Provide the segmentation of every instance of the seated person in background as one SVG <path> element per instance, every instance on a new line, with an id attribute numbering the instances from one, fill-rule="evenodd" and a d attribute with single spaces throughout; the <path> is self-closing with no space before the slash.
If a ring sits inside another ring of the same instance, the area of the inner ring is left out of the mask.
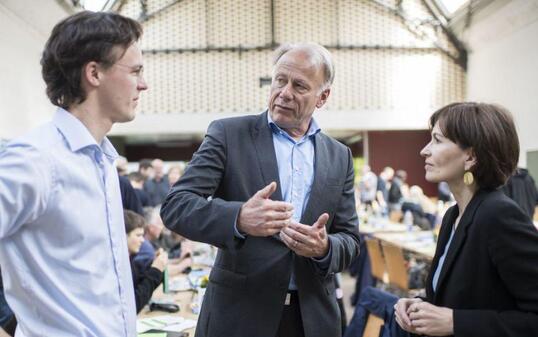
<path id="1" fill-rule="evenodd" d="M 445 202 L 450 202 L 454 201 L 454 199 L 450 190 L 447 182 L 441 181 L 438 185 L 438 200 Z"/>
<path id="2" fill-rule="evenodd" d="M 388 193 L 388 198 L 389 208 L 392 210 L 401 210 L 402 201 L 406 196 L 407 191 L 406 186 L 407 172 L 403 170 L 397 170 L 395 174 L 391 183 L 391 186 Z"/>
<path id="3" fill-rule="evenodd" d="M 193 242 L 187 239 L 176 233 L 172 232 L 170 234 L 170 243 L 174 243 L 171 247 L 168 254 L 169 260 L 169 264 L 168 268 L 170 276 L 177 275 L 189 271 L 193 263 L 192 254 L 193 256 Z"/>
<path id="4" fill-rule="evenodd" d="M 144 177 L 138 172 L 131 172 L 128 176 L 128 178 L 138 198 L 142 204 L 143 207 L 149 207 L 153 206 L 150 199 L 149 194 L 143 189 L 144 183 Z"/>
<path id="5" fill-rule="evenodd" d="M 419 227 L 424 230 L 430 230 L 434 226 L 435 222 L 436 205 L 426 196 L 424 194 L 422 189 L 418 185 L 413 185 L 409 190 L 409 196 L 405 198 L 402 207 L 402 212 L 410 211 L 413 216 L 413 224 Z"/>
<path id="6" fill-rule="evenodd" d="M 149 268 L 145 269 L 140 269 L 133 263 L 133 259 L 139 251 L 144 239 L 144 227 L 145 221 L 143 217 L 131 211 L 124 211 L 125 227 L 127 238 L 127 244 L 131 263 L 132 273 L 135 295 L 136 308 L 137 314 L 149 301 L 154 291 L 162 281 L 163 277 L 163 272 L 166 267 L 168 260 L 167 256 L 161 249 L 156 252 L 155 259 Z"/>
<path id="7" fill-rule="evenodd" d="M 169 188 L 170 188 L 178 181 L 181 176 L 183 172 L 183 170 L 181 166 L 179 165 L 174 165 L 170 167 L 168 171 L 168 178 Z"/>
<path id="8" fill-rule="evenodd" d="M 146 269 L 154 261 L 156 250 L 163 247 L 163 246 L 159 240 L 164 226 L 160 217 L 160 206 L 156 207 L 145 207 L 144 210 L 145 225 L 144 230 L 144 241 L 141 246 L 139 251 L 134 259 L 134 263 L 141 269 Z"/>

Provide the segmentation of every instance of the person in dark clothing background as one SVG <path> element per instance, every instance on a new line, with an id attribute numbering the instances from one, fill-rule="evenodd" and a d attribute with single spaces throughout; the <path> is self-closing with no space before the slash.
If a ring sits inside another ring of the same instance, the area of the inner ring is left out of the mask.
<path id="1" fill-rule="evenodd" d="M 15 321 L 15 317 L 9 306 L 6 301 L 4 294 L 3 283 L 2 278 L 0 273 L 0 328 L 3 328 L 6 332 L 10 334 L 14 334 L 14 328 L 12 329 L 8 328 L 11 326 L 15 327 L 13 323 Z M 0 272 L 1 274 L 1 269 Z"/>
<path id="2" fill-rule="evenodd" d="M 514 200 L 532 220 L 535 210 L 535 208 L 538 203 L 538 191 L 534 180 L 528 172 L 528 170 L 523 168 L 518 168 L 514 174 L 509 178 L 507 182 L 502 188 L 503 192 L 510 198 Z"/>
<path id="3" fill-rule="evenodd" d="M 159 285 L 163 279 L 163 273 L 168 261 L 168 257 L 162 250 L 158 250 L 156 254 L 155 259 L 149 268 L 143 270 L 133 263 L 134 257 L 139 250 L 141 245 L 144 240 L 144 230 L 145 218 L 131 211 L 124 210 L 125 227 L 127 238 L 127 243 L 130 257 L 135 295 L 136 309 L 137 313 L 141 311 L 144 306 L 149 302 L 154 291 Z"/>
<path id="4" fill-rule="evenodd" d="M 127 177 L 123 176 L 119 176 L 119 183 L 121 195 L 123 209 L 132 211 L 138 214 L 143 215 L 144 213 L 142 204 Z"/>

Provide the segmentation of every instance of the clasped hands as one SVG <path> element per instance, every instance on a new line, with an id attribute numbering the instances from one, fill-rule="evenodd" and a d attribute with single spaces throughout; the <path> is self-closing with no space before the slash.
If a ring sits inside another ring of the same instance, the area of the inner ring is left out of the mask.
<path id="1" fill-rule="evenodd" d="M 274 201 L 268 198 L 276 191 L 277 186 L 274 181 L 259 191 L 242 205 L 237 222 L 237 229 L 241 232 L 251 236 L 271 236 L 279 233 L 280 239 L 293 251 L 297 254 L 306 257 L 311 257 L 322 258 L 327 254 L 329 247 L 328 237 L 325 226 L 330 216 L 324 212 L 312 226 L 301 224 L 292 220 L 293 212 L 293 206 L 289 203 L 281 201 Z"/>
<path id="2" fill-rule="evenodd" d="M 394 305 L 396 322 L 406 331 L 419 335 L 436 336 L 446 336 L 454 334 L 453 319 L 453 310 L 448 308 L 436 306 L 424 301 L 419 298 L 402 298 Z"/>

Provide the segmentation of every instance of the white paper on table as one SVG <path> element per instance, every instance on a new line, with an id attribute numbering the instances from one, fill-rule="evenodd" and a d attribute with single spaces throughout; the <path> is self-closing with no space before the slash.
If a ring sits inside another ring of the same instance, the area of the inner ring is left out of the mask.
<path id="1" fill-rule="evenodd" d="M 180 332 L 196 327 L 197 322 L 194 320 L 189 319 L 185 319 L 182 323 L 170 325 L 160 330 L 170 332 Z"/>
<path id="2" fill-rule="evenodd" d="M 150 317 L 146 318 L 137 320 L 136 325 L 137 332 L 138 334 L 146 332 L 151 330 L 155 330 L 166 331 L 165 328 L 176 325 L 181 324 L 185 321 L 190 321 L 192 320 L 187 320 L 182 317 L 176 316 L 165 315 L 161 316 Z"/>

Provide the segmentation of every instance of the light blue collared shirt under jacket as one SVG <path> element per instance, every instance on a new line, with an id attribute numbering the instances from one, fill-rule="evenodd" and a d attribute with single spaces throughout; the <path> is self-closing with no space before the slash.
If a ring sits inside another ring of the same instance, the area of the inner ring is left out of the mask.
<path id="1" fill-rule="evenodd" d="M 281 184 L 282 200 L 292 204 L 294 208 L 293 220 L 299 223 L 309 199 L 314 178 L 315 158 L 315 144 L 314 137 L 321 130 L 313 117 L 311 120 L 310 127 L 306 133 L 300 140 L 296 141 L 285 131 L 280 128 L 272 119 L 269 110 L 267 113 L 269 125 L 273 133 L 273 143 L 277 160 L 280 184 Z M 312 258 L 323 268 L 327 268 L 330 263 L 330 256 L 331 252 L 329 246 L 329 251 L 327 255 L 320 259 Z M 295 276 L 292 270 L 289 286 L 289 290 L 297 290 L 297 286 L 295 282 Z"/>
<path id="2" fill-rule="evenodd" d="M 127 247 L 118 177 L 113 162 L 118 154 L 106 137 L 99 146 L 85 126 L 67 111 L 59 108 L 51 122 L 10 143 L 0 154 L 0 262 L 7 300 L 18 319 L 17 336 L 136 336 L 136 313 L 133 286 Z"/>

